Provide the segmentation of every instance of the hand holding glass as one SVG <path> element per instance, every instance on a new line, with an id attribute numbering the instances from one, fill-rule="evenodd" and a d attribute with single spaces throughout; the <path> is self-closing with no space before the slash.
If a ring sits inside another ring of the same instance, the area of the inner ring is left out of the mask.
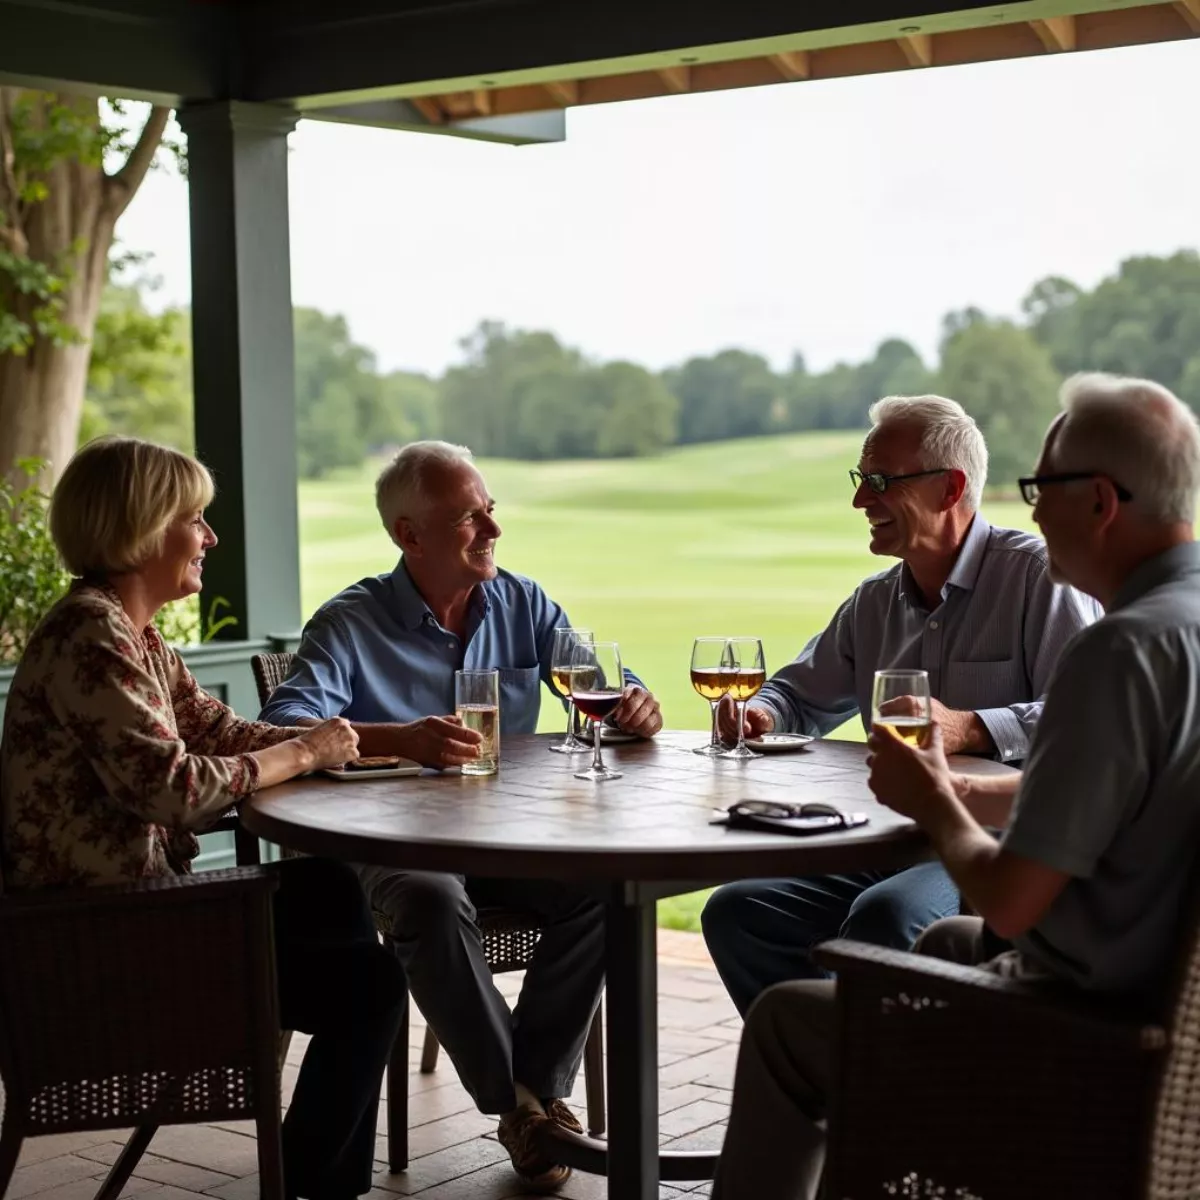
<path id="1" fill-rule="evenodd" d="M 568 702 L 566 734 L 562 742 L 549 746 L 552 751 L 565 754 L 586 753 L 590 748 L 585 742 L 574 735 L 574 722 L 575 706 L 571 696 L 571 682 L 572 658 L 577 646 L 591 644 L 594 640 L 592 632 L 578 628 L 560 627 L 555 630 L 551 656 L 551 671 L 553 686 Z"/>
<path id="2" fill-rule="evenodd" d="M 883 726 L 909 745 L 920 747 L 927 746 L 932 727 L 932 704 L 927 671 L 921 670 L 888 670 L 878 670 L 875 674 L 872 713 L 872 724 Z"/>
<path id="3" fill-rule="evenodd" d="M 456 715 L 464 727 L 479 732 L 483 738 L 477 759 L 463 764 L 460 771 L 464 775 L 492 775 L 498 770 L 500 737 L 498 672 L 495 668 L 480 670 L 459 670 L 455 676 L 455 693 Z"/>
<path id="4" fill-rule="evenodd" d="M 723 637 L 700 637 L 695 639 L 691 661 L 691 682 L 695 691 L 711 704 L 711 734 L 709 743 L 694 749 L 694 753 L 705 756 L 719 756 L 724 752 L 724 747 L 718 735 L 717 717 L 720 700 L 735 683 L 736 673 L 732 665 L 732 655 L 728 639 Z"/>
<path id="5" fill-rule="evenodd" d="M 624 675 L 617 642 L 593 642 L 578 644 L 573 653 L 570 684 L 573 702 L 579 711 L 592 719 L 594 744 L 593 761 L 588 769 L 574 774 L 576 778 L 598 781 L 620 778 L 622 773 L 610 769 L 603 764 L 601 748 L 601 724 L 616 708 L 622 698 L 624 687 Z"/>
<path id="6" fill-rule="evenodd" d="M 761 756 L 745 746 L 745 703 L 760 691 L 766 680 L 765 662 L 761 640 L 751 637 L 726 639 L 732 682 L 726 691 L 736 703 L 738 739 L 734 748 L 721 750 L 717 757 L 726 758 L 745 759 Z"/>

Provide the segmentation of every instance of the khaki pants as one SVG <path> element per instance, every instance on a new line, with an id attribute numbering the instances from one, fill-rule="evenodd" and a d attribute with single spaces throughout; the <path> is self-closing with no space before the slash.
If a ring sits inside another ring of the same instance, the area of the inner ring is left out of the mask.
<path id="1" fill-rule="evenodd" d="M 715 1200 L 814 1200 L 819 1195 L 825 1152 L 825 1105 L 836 1066 L 833 1045 L 836 987 L 834 980 L 784 982 L 766 990 L 753 1005 L 747 1016 L 739 1052 L 732 1110 L 711 1196 Z M 969 965 L 984 962 L 983 922 L 979 918 L 957 917 L 936 922 L 918 939 L 914 951 Z M 1008 975 L 1015 964 L 996 962 L 997 967 Z"/>

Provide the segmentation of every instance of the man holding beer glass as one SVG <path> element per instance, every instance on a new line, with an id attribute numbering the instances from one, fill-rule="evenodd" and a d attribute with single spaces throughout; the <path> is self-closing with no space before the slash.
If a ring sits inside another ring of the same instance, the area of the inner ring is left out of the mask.
<path id="1" fill-rule="evenodd" d="M 496 567 L 493 548 L 501 533 L 487 486 L 465 447 L 423 441 L 403 448 L 376 483 L 381 522 L 404 555 L 391 574 L 363 579 L 325 604 L 307 624 L 294 668 L 263 710 L 262 720 L 293 726 L 337 715 L 352 720 L 364 756 L 401 755 L 433 767 L 458 767 L 476 775 L 492 769 L 499 735 L 535 732 L 542 684 L 552 686 L 555 631 L 571 622 L 536 582 Z M 604 917 L 599 903 L 568 885 L 555 882 L 495 880 L 360 865 L 357 869 L 369 901 L 390 917 L 413 995 L 481 1112 L 501 1115 L 498 1133 L 519 1175 L 534 1187 L 555 1186 L 570 1172 L 542 1156 L 535 1134 L 541 1122 L 552 1121 L 578 1132 L 581 1127 L 563 1099 L 571 1092 L 590 1021 L 603 985 Z M 492 983 L 475 920 L 477 906 L 515 908 L 536 913 L 544 925 L 514 1013 Z M 626 672 L 626 687 L 609 720 L 626 732 L 649 738 L 663 728 L 659 704 L 634 676 Z"/>
<path id="2" fill-rule="evenodd" d="M 886 668 L 922 670 L 928 674 L 932 718 L 941 725 L 946 751 L 990 754 L 1007 763 L 1024 760 L 1051 672 L 1068 640 L 1099 616 L 1094 601 L 1050 579 L 1044 543 L 1032 534 L 990 526 L 978 510 L 987 471 L 987 449 L 976 423 L 952 399 L 892 396 L 874 404 L 858 467 L 850 471 L 854 505 L 868 520 L 871 553 L 901 559 L 897 565 L 864 581 L 794 661 L 777 672 L 745 710 L 745 736 L 777 731 L 824 735 L 857 714 L 869 721 L 876 670 Z M 939 863 L 928 863 L 899 873 L 869 872 L 820 878 L 747 881 L 719 888 L 702 913 L 706 941 L 731 997 L 743 1015 L 763 988 L 782 981 L 823 976 L 808 958 L 811 946 L 837 935 L 907 949 L 929 923 L 959 912 L 959 893 Z M 729 741 L 738 735 L 730 704 L 718 714 L 721 735 Z M 916 716 L 912 697 L 894 696 L 889 713 Z M 997 807 L 992 797 L 981 797 L 990 821 Z"/>
<path id="3" fill-rule="evenodd" d="M 1149 381 L 1092 374 L 1069 378 L 1061 392 L 1063 411 L 1048 430 L 1036 474 L 1019 483 L 1047 540 L 1051 573 L 1099 600 L 1107 614 L 1070 644 L 1053 676 L 1005 834 L 997 841 L 972 814 L 946 761 L 947 739 L 936 719 L 924 746 L 911 746 L 881 726 L 870 735 L 870 785 L 879 800 L 916 821 L 978 915 L 941 922 L 921 937 L 918 951 L 1019 979 L 1047 980 L 1117 1002 L 1118 1010 L 1157 1014 L 1171 989 L 1181 936 L 1188 936 L 1200 818 L 1200 550 L 1193 538 L 1200 491 L 1200 427 L 1194 414 L 1165 388 Z M 838 1070 L 835 1031 L 835 982 L 804 979 L 765 991 L 747 1018 L 740 1051 L 730 1120 L 712 1200 L 814 1200 L 820 1193 L 825 1147 L 824 1116 Z"/>

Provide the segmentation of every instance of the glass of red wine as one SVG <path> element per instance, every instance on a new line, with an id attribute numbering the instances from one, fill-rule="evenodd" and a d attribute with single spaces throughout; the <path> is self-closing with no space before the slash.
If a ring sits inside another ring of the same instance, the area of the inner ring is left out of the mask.
<path id="1" fill-rule="evenodd" d="M 620 778 L 622 773 L 608 768 L 602 761 L 601 742 L 603 721 L 615 710 L 623 694 L 624 676 L 618 644 L 614 642 L 579 643 L 573 651 L 570 684 L 572 701 L 579 711 L 593 720 L 593 761 L 586 770 L 574 773 L 576 778 L 598 781 Z"/>

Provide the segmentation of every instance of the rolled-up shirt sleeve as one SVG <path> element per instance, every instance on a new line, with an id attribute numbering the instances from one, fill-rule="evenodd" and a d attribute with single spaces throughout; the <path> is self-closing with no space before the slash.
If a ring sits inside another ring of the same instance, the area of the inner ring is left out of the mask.
<path id="1" fill-rule="evenodd" d="M 823 736 L 860 711 L 856 690 L 853 627 L 853 609 L 857 593 L 843 603 L 826 629 L 811 639 L 793 662 L 776 672 L 748 706 L 768 711 L 774 719 L 776 731 Z"/>
<path id="2" fill-rule="evenodd" d="M 1045 560 L 1033 560 L 1027 579 L 1023 636 L 1023 650 L 1026 674 L 1035 700 L 1012 703 L 1007 706 L 975 710 L 996 746 L 997 757 L 1007 763 L 1027 758 L 1034 731 L 1041 719 L 1045 695 L 1052 674 L 1067 646 L 1077 634 L 1095 622 L 1102 614 L 1096 602 L 1070 587 L 1052 583 Z"/>
<path id="3" fill-rule="evenodd" d="M 318 612 L 306 626 L 289 677 L 276 688 L 260 713 L 260 721 L 281 726 L 294 726 L 306 720 L 323 720 L 342 715 L 351 704 L 353 696 L 355 655 L 351 640 L 342 622 L 331 612 Z"/>

